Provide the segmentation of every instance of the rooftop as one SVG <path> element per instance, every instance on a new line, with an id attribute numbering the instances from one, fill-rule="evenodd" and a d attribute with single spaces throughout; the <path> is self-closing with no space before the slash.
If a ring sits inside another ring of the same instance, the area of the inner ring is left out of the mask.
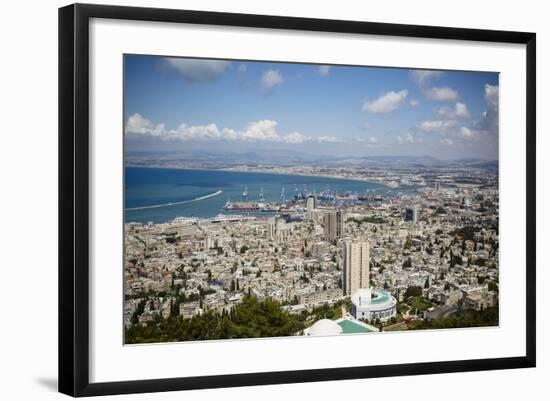
<path id="1" fill-rule="evenodd" d="M 390 296 L 388 292 L 380 290 L 373 290 L 373 292 L 377 295 L 375 298 L 371 298 L 371 303 L 376 304 L 386 302 L 389 298 Z"/>
<path id="2" fill-rule="evenodd" d="M 348 319 L 342 319 L 336 323 L 342 328 L 344 334 L 350 334 L 365 333 L 377 331 L 376 328 L 367 325 L 357 321 L 353 321 Z"/>

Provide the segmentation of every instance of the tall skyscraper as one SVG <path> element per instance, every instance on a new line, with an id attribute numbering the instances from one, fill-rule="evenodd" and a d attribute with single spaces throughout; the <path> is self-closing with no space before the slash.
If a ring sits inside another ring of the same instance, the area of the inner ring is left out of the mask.
<path id="1" fill-rule="evenodd" d="M 313 211 L 316 207 L 316 199 L 314 195 L 309 195 L 307 198 L 306 202 L 307 214 L 308 219 L 312 219 L 313 217 Z"/>
<path id="2" fill-rule="evenodd" d="M 340 238 L 344 235 L 344 217 L 342 211 L 338 209 L 339 210 L 332 210 L 326 213 L 324 217 L 324 239 L 331 242 Z"/>
<path id="3" fill-rule="evenodd" d="M 362 288 L 369 288 L 370 285 L 369 280 L 370 267 L 369 269 L 370 258 L 369 241 L 357 240 L 353 241 L 345 241 L 343 254 L 344 258 L 343 279 L 342 281 L 344 294 L 347 295 L 352 295 Z"/>

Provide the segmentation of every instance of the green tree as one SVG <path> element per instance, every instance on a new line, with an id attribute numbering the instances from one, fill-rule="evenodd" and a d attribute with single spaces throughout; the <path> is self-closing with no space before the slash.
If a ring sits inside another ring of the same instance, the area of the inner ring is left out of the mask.
<path id="1" fill-rule="evenodd" d="M 407 288 L 405 294 L 404 293 L 405 298 L 421 296 L 422 294 L 422 287 L 418 286 L 410 286 L 408 287 Z"/>

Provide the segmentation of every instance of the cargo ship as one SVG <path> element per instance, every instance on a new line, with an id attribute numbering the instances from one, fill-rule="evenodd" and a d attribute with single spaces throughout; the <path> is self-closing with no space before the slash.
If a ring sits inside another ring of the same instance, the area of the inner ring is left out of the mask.
<path id="1" fill-rule="evenodd" d="M 223 207 L 223 209 L 227 211 L 248 212 L 278 212 L 282 209 L 279 205 L 275 204 L 260 202 L 235 202 L 227 201 Z"/>

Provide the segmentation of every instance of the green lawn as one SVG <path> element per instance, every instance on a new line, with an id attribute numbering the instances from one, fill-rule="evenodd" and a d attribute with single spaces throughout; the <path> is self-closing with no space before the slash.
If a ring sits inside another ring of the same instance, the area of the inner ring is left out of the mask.
<path id="1" fill-rule="evenodd" d="M 406 302 L 411 308 L 416 309 L 419 311 L 424 311 L 433 306 L 433 304 L 424 298 L 422 297 L 410 297 Z"/>

